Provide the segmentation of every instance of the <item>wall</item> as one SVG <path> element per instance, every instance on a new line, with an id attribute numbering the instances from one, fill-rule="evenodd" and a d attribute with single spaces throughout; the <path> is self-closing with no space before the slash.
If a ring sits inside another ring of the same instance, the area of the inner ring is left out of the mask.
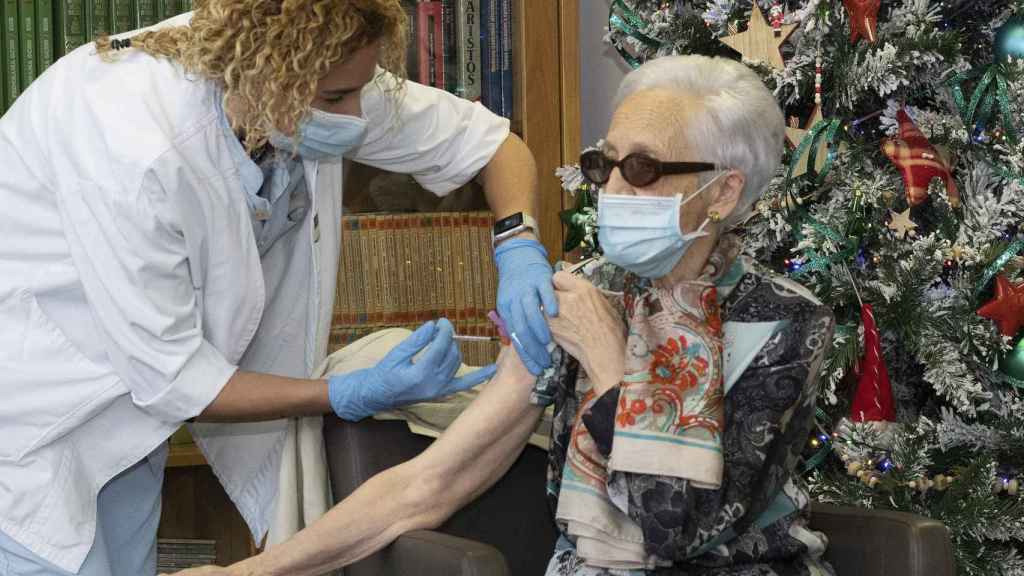
<path id="1" fill-rule="evenodd" d="M 579 10 L 580 32 L 581 120 L 581 141 L 584 146 L 591 145 L 606 134 L 613 109 L 613 101 L 619 82 L 629 70 L 629 66 L 620 58 L 615 49 L 603 42 L 610 4 L 610 0 L 580 0 Z"/>

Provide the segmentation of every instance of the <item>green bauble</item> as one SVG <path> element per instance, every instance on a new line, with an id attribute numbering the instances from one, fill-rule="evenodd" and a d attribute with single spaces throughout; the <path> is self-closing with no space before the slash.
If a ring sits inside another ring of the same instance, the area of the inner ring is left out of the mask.
<path id="1" fill-rule="evenodd" d="M 1000 371 L 1013 378 L 1019 380 L 1024 381 L 1024 333 L 1018 339 L 1014 346 L 1000 362 Z"/>
<path id="2" fill-rule="evenodd" d="M 996 62 L 1004 62 L 1008 57 L 1019 58 L 1024 58 L 1024 14 L 1015 14 L 1003 25 L 996 32 L 993 49 L 996 60 Z"/>

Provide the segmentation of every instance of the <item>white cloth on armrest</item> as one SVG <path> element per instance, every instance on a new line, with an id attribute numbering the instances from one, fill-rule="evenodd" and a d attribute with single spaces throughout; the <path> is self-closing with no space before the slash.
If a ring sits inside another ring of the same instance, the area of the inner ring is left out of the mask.
<path id="1" fill-rule="evenodd" d="M 404 420 L 412 433 L 436 439 L 479 394 L 480 389 L 488 383 L 484 383 L 476 388 L 447 397 L 407 406 L 392 411 L 375 414 L 374 418 L 380 420 Z M 324 375 L 343 374 L 375 365 L 395 346 L 411 334 L 409 330 L 401 328 L 388 328 L 368 335 L 328 356 L 316 374 Z M 549 447 L 553 408 L 548 407 L 527 443 L 545 450 Z M 477 368 L 463 364 L 457 374 L 461 376 Z"/>

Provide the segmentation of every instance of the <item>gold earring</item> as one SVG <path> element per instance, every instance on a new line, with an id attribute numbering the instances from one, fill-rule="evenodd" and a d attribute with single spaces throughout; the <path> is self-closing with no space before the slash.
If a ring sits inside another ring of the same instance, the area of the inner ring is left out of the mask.
<path id="1" fill-rule="evenodd" d="M 709 219 L 712 223 L 717 223 L 721 221 L 722 219 L 720 213 L 717 211 L 711 210 L 708 215 Z"/>

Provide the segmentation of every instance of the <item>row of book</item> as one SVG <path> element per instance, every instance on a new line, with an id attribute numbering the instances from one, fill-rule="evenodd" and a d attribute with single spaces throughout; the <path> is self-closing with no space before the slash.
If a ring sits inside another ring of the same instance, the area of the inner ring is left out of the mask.
<path id="1" fill-rule="evenodd" d="M 332 322 L 332 350 L 348 344 L 375 330 L 395 326 L 413 328 L 428 320 L 445 317 L 455 323 L 457 333 L 480 336 L 497 336 L 486 315 L 496 307 L 497 273 L 491 255 L 491 234 L 494 218 L 490 212 L 431 213 L 347 215 L 343 217 L 342 250 Z M 493 360 L 498 345 L 488 342 L 463 342 L 464 359 Z"/>
<path id="2" fill-rule="evenodd" d="M 342 252 L 333 322 L 337 325 L 391 326 L 423 321 L 443 316 L 453 320 L 483 319 L 496 305 L 497 275 L 491 255 L 491 233 L 494 216 L 489 212 L 453 212 L 447 213 L 373 214 L 348 215 L 343 217 Z"/>
<path id="3" fill-rule="evenodd" d="M 19 95 L 58 58 L 100 35 L 125 32 L 152 25 L 172 16 L 192 9 L 193 0 L 0 0 L 0 77 L 0 114 L 10 107 Z"/>
<path id="4" fill-rule="evenodd" d="M 497 330 L 489 321 L 452 321 L 456 335 L 492 338 L 488 340 L 480 339 L 462 340 L 457 341 L 462 357 L 462 362 L 470 366 L 481 366 L 492 363 L 496 360 L 500 347 Z M 329 353 L 336 351 L 384 328 L 367 326 L 336 326 L 332 328 L 329 343 Z M 419 327 L 422 323 L 399 324 L 391 327 L 402 328 L 412 331 Z"/>
<path id="5" fill-rule="evenodd" d="M 417 82 L 446 90 L 466 99 L 480 102 L 494 112 L 508 118 L 513 116 L 514 85 L 512 69 L 513 47 L 513 0 L 403 0 L 410 23 L 407 59 L 409 77 Z"/>
<path id="6" fill-rule="evenodd" d="M 157 542 L 157 572 L 161 574 L 175 572 L 194 567 L 216 564 L 216 540 L 180 539 L 170 539 L 160 538 Z"/>

